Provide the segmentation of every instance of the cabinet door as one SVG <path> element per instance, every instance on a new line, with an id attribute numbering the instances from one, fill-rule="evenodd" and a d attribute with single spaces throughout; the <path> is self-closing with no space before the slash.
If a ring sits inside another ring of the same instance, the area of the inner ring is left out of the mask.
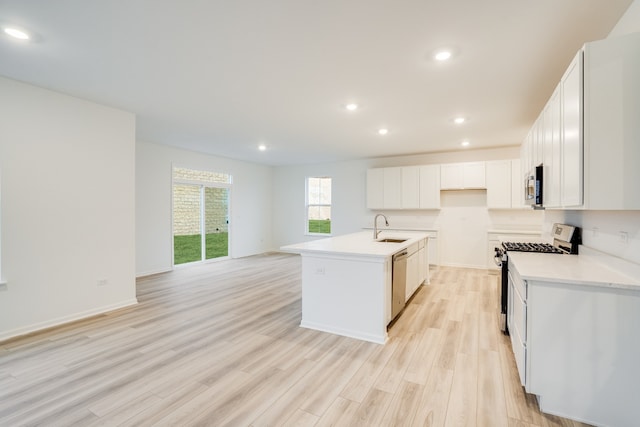
<path id="1" fill-rule="evenodd" d="M 583 156 L 582 123 L 582 51 L 580 51 L 571 64 L 561 81 L 562 93 L 562 126 L 563 130 L 562 147 L 562 184 L 561 188 L 562 206 L 567 207 L 582 206 L 582 168 Z"/>
<path id="2" fill-rule="evenodd" d="M 463 188 L 462 171 L 462 164 L 443 164 L 440 166 L 441 176 L 441 189 L 459 189 Z"/>
<path id="3" fill-rule="evenodd" d="M 419 179 L 420 181 L 419 186 L 420 192 L 419 201 L 421 209 L 440 209 L 440 165 L 427 165 L 425 166 L 421 166 L 419 170 Z"/>
<path id="4" fill-rule="evenodd" d="M 474 189 L 482 189 L 486 188 L 485 162 L 475 162 L 473 163 L 464 163 L 462 168 L 463 176 L 463 188 Z"/>
<path id="5" fill-rule="evenodd" d="M 511 188 L 512 184 L 511 173 L 511 160 L 503 161 L 491 161 L 486 163 L 486 176 L 487 198 L 487 207 L 497 209 L 512 207 L 511 198 Z"/>
<path id="6" fill-rule="evenodd" d="M 526 206 L 524 203 L 524 176 L 522 172 L 520 159 L 512 159 L 511 162 L 511 208 L 525 208 Z"/>
<path id="7" fill-rule="evenodd" d="M 428 283 L 428 268 L 427 249 L 424 245 L 418 252 L 419 275 L 418 286 L 423 283 Z"/>
<path id="8" fill-rule="evenodd" d="M 384 206 L 385 209 L 402 209 L 402 173 L 401 175 L 402 168 L 398 167 L 394 167 L 392 168 L 384 168 L 383 192 Z"/>
<path id="9" fill-rule="evenodd" d="M 544 111 L 545 117 L 545 130 L 543 170 L 543 189 L 544 205 L 547 207 L 560 207 L 561 167 L 560 147 L 561 125 L 561 93 L 559 85 L 552 95 Z"/>
<path id="10" fill-rule="evenodd" d="M 419 284 L 418 280 L 419 278 L 419 272 L 418 251 L 413 254 L 407 258 L 407 265 L 406 288 L 405 303 L 411 297 L 417 288 Z"/>
<path id="11" fill-rule="evenodd" d="M 384 169 L 379 168 L 377 169 L 368 169 L 367 172 L 366 188 L 367 202 L 367 209 L 384 209 Z"/>
<path id="12" fill-rule="evenodd" d="M 411 167 L 402 167 L 401 170 L 402 189 L 401 194 L 402 209 L 420 209 L 420 167 L 416 166 Z"/>

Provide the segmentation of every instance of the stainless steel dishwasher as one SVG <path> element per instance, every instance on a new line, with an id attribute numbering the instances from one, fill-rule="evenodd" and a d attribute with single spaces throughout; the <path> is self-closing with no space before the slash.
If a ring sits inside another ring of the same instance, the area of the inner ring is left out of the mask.
<path id="1" fill-rule="evenodd" d="M 392 296 L 391 319 L 393 320 L 402 310 L 405 306 L 407 274 L 407 265 L 408 251 L 406 249 L 394 255 L 393 255 L 392 278 Z"/>

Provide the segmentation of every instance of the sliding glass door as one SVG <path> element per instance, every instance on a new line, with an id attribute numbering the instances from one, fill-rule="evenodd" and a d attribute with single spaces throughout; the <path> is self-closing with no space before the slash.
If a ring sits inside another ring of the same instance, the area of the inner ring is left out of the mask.
<path id="1" fill-rule="evenodd" d="M 195 182 L 203 180 L 203 171 L 198 175 L 194 175 L 197 171 L 178 169 L 183 172 L 177 175 L 174 167 L 173 202 L 173 229 L 174 251 L 174 265 L 196 262 L 225 257 L 229 256 L 229 213 L 230 187 L 227 182 L 220 183 L 216 181 L 203 183 Z M 208 173 L 215 179 L 220 180 L 220 176 L 227 177 L 229 175 Z M 199 179 L 193 180 L 194 176 Z"/>

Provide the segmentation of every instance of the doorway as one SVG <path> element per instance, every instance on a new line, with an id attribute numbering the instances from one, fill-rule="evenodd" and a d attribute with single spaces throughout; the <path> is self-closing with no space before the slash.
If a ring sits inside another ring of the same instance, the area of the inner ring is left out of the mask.
<path id="1" fill-rule="evenodd" d="M 229 175 L 217 173 L 180 168 L 174 168 L 173 197 L 173 259 L 175 265 L 225 258 L 229 256 L 229 219 L 231 184 Z"/>

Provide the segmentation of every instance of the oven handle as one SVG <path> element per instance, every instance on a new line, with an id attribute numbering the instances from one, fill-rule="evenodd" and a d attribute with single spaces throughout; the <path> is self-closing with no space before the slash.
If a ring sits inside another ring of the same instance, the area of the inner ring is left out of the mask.
<path id="1" fill-rule="evenodd" d="M 506 253 L 501 249 L 497 247 L 493 249 L 495 250 L 494 258 L 494 263 L 495 263 L 497 267 L 502 267 L 504 261 L 505 263 L 506 259 Z"/>

